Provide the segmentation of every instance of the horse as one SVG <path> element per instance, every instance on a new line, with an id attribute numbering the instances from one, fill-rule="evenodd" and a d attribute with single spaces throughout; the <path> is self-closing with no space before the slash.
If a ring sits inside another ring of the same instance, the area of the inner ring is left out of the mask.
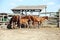
<path id="1" fill-rule="evenodd" d="M 9 28 L 13 28 L 11 29 L 19 27 L 17 28 L 21 28 L 21 27 L 23 24 L 26 28 L 26 25 L 29 29 L 28 23 L 30 26 L 29 22 L 30 24 L 31 20 L 30 16 L 26 16 L 22 17 L 21 15 L 21 17 L 17 15 L 16 15 L 12 16 L 12 18 L 10 20 L 9 24 L 11 27 Z M 15 26 L 16 26 L 17 27 L 15 27 Z"/>
<path id="2" fill-rule="evenodd" d="M 20 22 L 20 23 L 25 25 L 26 28 L 26 25 L 28 29 L 31 25 L 32 27 L 32 20 L 31 15 L 29 15 L 27 16 L 21 17 Z"/>
<path id="3" fill-rule="evenodd" d="M 18 19 L 18 15 L 16 15 L 12 16 L 12 18 L 10 20 L 8 25 L 7 26 L 8 29 L 13 29 L 17 28 L 16 25 L 17 27 Z"/>
<path id="4" fill-rule="evenodd" d="M 31 16 L 31 17 L 33 21 L 33 25 L 35 25 L 36 22 L 38 25 L 38 29 L 40 24 L 41 25 L 43 21 L 48 20 L 48 16 L 39 17 L 37 16 Z"/>

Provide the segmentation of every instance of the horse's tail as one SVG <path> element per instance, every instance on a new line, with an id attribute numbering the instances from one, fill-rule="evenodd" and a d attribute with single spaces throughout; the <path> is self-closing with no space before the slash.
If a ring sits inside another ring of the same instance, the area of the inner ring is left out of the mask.
<path id="1" fill-rule="evenodd" d="M 12 17 L 9 22 L 10 25 L 12 22 Z"/>
<path id="2" fill-rule="evenodd" d="M 8 29 L 13 29 L 11 27 L 12 19 L 13 18 L 11 18 L 8 25 L 7 26 Z"/>

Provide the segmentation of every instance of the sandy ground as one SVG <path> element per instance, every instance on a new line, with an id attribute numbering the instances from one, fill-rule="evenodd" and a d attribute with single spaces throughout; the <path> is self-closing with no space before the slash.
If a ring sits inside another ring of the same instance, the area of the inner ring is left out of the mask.
<path id="1" fill-rule="evenodd" d="M 5 29 L 0 29 L 0 40 L 60 40 L 60 28 L 46 28 L 34 29 L 27 29 L 23 28 L 21 29 L 9 29 L 11 30 Z"/>

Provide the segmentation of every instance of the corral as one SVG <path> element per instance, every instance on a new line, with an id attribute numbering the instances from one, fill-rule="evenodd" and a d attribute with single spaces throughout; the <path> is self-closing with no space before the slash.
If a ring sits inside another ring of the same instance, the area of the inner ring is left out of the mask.
<path id="1" fill-rule="evenodd" d="M 4 23 L 2 24 L 6 23 L 5 24 L 7 23 L 8 25 L 9 20 L 10 22 L 9 15 L 11 17 L 15 15 L 19 15 L 20 17 L 25 16 L 30 16 L 28 15 L 40 17 L 48 16 L 48 20 L 42 23 L 44 25 L 41 27 L 59 27 L 59 22 L 60 24 L 59 19 L 60 19 L 59 16 L 60 11 L 56 12 L 46 12 L 47 5 L 46 7 L 46 5 L 42 5 L 40 6 L 21 6 L 11 9 L 14 13 L 12 16 L 12 14 L 10 15 L 5 13 L 5 14 L 0 15 L 1 19 L 0 17 L 0 23 Z M 34 12 L 38 12 L 38 15 L 33 15 Z M 44 8 L 44 12 L 40 12 L 43 10 Z M 27 13 L 30 12 L 30 14 Z M 5 18 L 5 16 L 6 16 L 6 17 Z M 36 26 L 37 26 L 37 25 L 36 24 Z"/>

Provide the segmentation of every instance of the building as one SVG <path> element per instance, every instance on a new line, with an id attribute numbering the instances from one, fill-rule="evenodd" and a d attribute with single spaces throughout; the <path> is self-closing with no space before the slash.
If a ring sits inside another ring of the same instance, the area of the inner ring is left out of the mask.
<path id="1" fill-rule="evenodd" d="M 11 13 L 13 14 L 7 13 L 0 13 L 0 26 L 2 23 L 6 23 L 9 22 L 10 18 L 15 14 Z"/>
<path id="2" fill-rule="evenodd" d="M 13 12 L 13 13 L 23 15 L 25 12 L 25 15 L 29 14 L 27 13 L 30 12 L 31 16 L 33 12 L 38 12 L 40 15 L 40 13 L 44 8 L 46 12 L 46 7 L 48 6 L 44 5 L 40 5 L 38 6 L 19 6 L 10 10 L 14 11 Z"/>
<path id="3" fill-rule="evenodd" d="M 8 17 L 7 13 L 0 13 L 0 22 L 3 21 L 7 21 L 7 15 Z"/>
<path id="4" fill-rule="evenodd" d="M 7 22 L 7 15 L 8 17 L 7 13 L 0 13 L 0 24 L 6 22 Z"/>

